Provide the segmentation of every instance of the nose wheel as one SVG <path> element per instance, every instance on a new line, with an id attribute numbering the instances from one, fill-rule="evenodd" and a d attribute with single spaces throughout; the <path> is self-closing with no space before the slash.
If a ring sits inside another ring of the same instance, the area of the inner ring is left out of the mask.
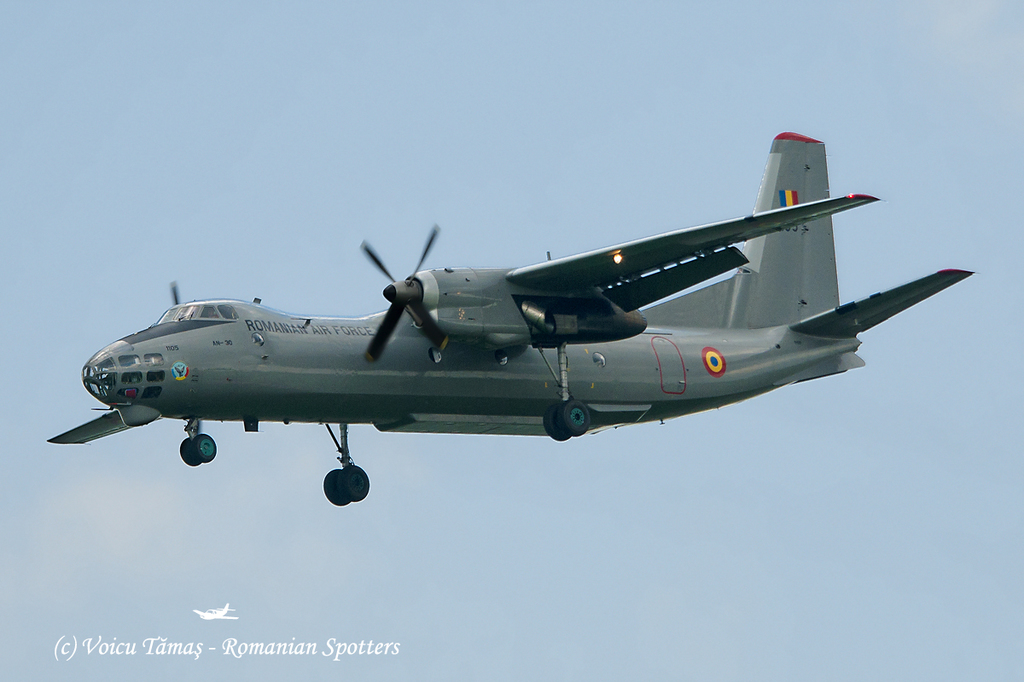
<path id="1" fill-rule="evenodd" d="M 349 453 L 348 440 L 348 424 L 339 425 L 340 439 L 336 438 L 329 424 L 325 424 L 340 454 L 338 458 L 342 468 L 332 470 L 325 476 L 323 487 L 325 495 L 330 502 L 336 506 L 345 506 L 351 503 L 362 501 L 368 494 L 370 485 L 368 477 L 364 470 L 354 464 Z"/>
<path id="2" fill-rule="evenodd" d="M 193 467 L 212 462 L 217 452 L 217 447 L 213 438 L 207 434 L 199 433 L 200 423 L 198 419 L 192 418 L 187 423 L 185 429 L 188 437 L 182 441 L 179 450 L 182 460 L 188 465 Z"/>

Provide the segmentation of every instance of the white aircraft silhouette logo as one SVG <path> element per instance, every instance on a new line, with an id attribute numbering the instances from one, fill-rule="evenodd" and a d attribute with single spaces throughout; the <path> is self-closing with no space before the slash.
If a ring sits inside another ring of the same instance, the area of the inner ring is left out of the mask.
<path id="1" fill-rule="evenodd" d="M 227 603 L 224 608 L 211 609 L 204 612 L 197 610 L 192 610 L 204 620 L 223 619 L 238 619 L 238 617 L 225 615 L 229 611 L 235 611 L 234 609 L 230 609 Z"/>

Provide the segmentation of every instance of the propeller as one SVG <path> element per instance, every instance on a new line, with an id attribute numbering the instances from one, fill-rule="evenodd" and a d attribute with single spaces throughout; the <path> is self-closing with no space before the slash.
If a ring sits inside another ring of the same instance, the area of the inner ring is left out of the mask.
<path id="1" fill-rule="evenodd" d="M 404 280 L 396 280 L 370 245 L 364 241 L 361 246 L 365 254 L 392 283 L 383 290 L 383 295 L 391 304 L 381 324 L 371 342 L 365 354 L 368 361 L 376 361 L 382 354 L 385 346 L 397 326 L 403 312 L 408 312 L 420 329 L 437 348 L 444 349 L 449 339 L 430 315 L 423 301 L 424 292 L 421 283 L 415 279 L 415 274 L 421 268 L 440 231 L 439 227 L 435 224 L 429 236 L 418 264 L 411 274 Z"/>

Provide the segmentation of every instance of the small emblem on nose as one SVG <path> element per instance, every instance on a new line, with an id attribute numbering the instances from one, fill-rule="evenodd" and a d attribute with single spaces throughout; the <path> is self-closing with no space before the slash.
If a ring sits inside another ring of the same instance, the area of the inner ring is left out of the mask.
<path id="1" fill-rule="evenodd" d="M 176 362 L 171 369 L 172 374 L 176 380 L 180 381 L 185 379 L 189 373 L 189 367 L 183 362 Z"/>

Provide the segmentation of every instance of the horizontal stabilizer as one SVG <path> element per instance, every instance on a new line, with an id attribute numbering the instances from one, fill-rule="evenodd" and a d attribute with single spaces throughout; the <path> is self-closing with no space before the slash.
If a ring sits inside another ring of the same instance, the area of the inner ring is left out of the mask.
<path id="1" fill-rule="evenodd" d="M 793 331 L 810 335 L 834 338 L 851 338 L 973 274 L 964 270 L 947 269 L 884 292 L 877 293 L 865 299 L 845 304 L 790 326 Z"/>
<path id="2" fill-rule="evenodd" d="M 115 410 L 105 413 L 96 419 L 48 440 L 49 443 L 66 444 L 82 444 L 130 428 L 123 421 L 119 412 Z"/>

